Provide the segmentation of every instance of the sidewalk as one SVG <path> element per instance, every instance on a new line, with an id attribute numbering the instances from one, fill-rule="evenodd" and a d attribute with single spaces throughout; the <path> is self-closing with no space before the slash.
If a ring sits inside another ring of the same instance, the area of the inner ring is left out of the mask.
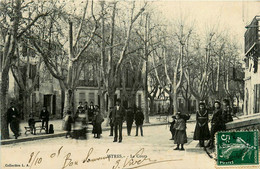
<path id="1" fill-rule="evenodd" d="M 40 131 L 38 130 L 36 131 L 36 135 L 32 135 L 29 131 L 25 136 L 25 126 L 28 126 L 27 122 L 21 122 L 20 125 L 20 130 L 21 136 L 16 139 L 14 138 L 13 134 L 9 128 L 9 131 L 10 139 L 5 140 L 1 140 L 1 145 L 11 144 L 16 143 L 35 140 L 52 138 L 57 137 L 61 137 L 65 136 L 66 131 L 62 130 L 63 120 L 59 119 L 60 120 L 51 120 L 50 119 L 49 124 L 53 124 L 54 128 L 54 134 L 45 134 L 45 133 L 44 129 L 40 134 Z M 149 118 L 149 122 L 151 123 L 144 123 L 144 127 L 160 125 L 166 125 L 167 123 L 172 121 L 172 120 L 171 116 L 161 116 L 150 116 Z M 107 122 L 107 119 L 105 119 L 105 120 L 102 124 L 102 130 L 105 131 L 110 130 L 110 126 L 106 126 Z M 195 119 L 195 115 L 192 115 L 189 121 L 188 122 L 194 121 Z M 88 132 L 91 132 L 92 130 L 92 125 L 88 125 Z M 123 126 L 123 128 L 126 128 L 126 124 L 124 121 Z M 41 124 L 41 123 L 37 123 L 36 126 L 42 125 Z M 135 123 L 132 125 L 135 126 Z"/>

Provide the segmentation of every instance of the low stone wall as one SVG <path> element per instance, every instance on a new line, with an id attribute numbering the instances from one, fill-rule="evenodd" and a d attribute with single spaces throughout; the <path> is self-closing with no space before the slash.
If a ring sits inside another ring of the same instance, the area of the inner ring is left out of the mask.
<path id="1" fill-rule="evenodd" d="M 239 119 L 236 119 L 232 122 L 227 123 L 226 125 L 226 129 L 229 130 L 238 130 L 236 131 L 243 130 L 256 130 L 260 131 L 260 114 L 253 114 L 255 115 L 243 116 L 239 117 Z M 259 146 L 260 144 L 260 137 L 258 138 L 259 142 Z"/>

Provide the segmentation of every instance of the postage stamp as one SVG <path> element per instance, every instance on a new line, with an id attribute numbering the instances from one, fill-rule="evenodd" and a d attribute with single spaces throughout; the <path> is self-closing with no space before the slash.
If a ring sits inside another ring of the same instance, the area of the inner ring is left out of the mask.
<path id="1" fill-rule="evenodd" d="M 259 165 L 259 158 L 258 135 L 258 131 L 229 131 L 225 132 L 218 132 L 216 135 L 216 147 L 217 147 L 216 151 L 217 155 L 217 166 L 225 166 L 246 165 Z"/>

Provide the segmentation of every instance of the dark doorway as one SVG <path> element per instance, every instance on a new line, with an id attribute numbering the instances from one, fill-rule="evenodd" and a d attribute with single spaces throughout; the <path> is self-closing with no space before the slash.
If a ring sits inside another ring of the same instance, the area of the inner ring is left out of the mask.
<path id="1" fill-rule="evenodd" d="M 56 113 L 56 95 L 53 95 L 53 100 L 52 104 L 53 102 L 52 109 L 52 114 L 55 115 Z"/>
<path id="2" fill-rule="evenodd" d="M 43 106 L 45 106 L 50 113 L 51 111 L 51 95 L 44 95 L 44 101 Z"/>

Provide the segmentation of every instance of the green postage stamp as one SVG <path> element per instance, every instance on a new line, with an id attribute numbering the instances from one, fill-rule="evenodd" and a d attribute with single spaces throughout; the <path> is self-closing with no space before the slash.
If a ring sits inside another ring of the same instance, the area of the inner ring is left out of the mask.
<path id="1" fill-rule="evenodd" d="M 259 163 L 258 154 L 259 156 L 258 149 L 259 151 L 258 142 L 258 131 L 229 131 L 225 132 L 218 132 L 216 136 L 217 158 L 217 165 L 220 166 L 225 166 L 244 165 L 258 165 Z"/>

